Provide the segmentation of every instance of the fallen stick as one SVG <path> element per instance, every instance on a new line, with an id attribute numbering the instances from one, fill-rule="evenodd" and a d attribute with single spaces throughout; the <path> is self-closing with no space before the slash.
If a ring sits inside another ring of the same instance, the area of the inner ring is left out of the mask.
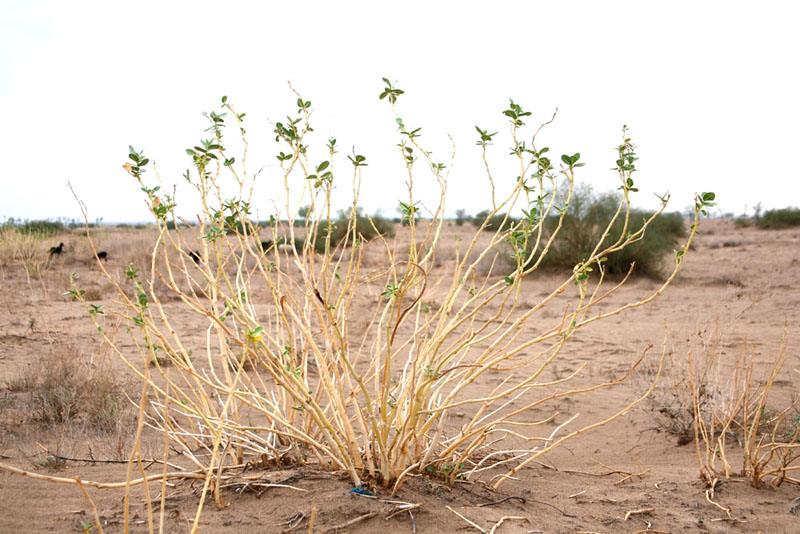
<path id="1" fill-rule="evenodd" d="M 94 502 L 89 495 L 82 483 L 79 477 L 75 477 L 76 482 L 84 496 L 90 504 L 92 510 L 93 518 L 97 527 L 99 534 L 103 534 L 102 524 L 100 521 L 98 514 L 97 509 Z"/>
<path id="2" fill-rule="evenodd" d="M 530 521 L 527 517 L 517 516 L 505 516 L 500 519 L 491 529 L 488 534 L 495 534 L 496 529 L 500 527 L 504 521 L 509 520 L 519 520 L 526 521 L 530 523 Z"/>
<path id="3" fill-rule="evenodd" d="M 388 515 L 386 517 L 387 520 L 400 514 L 406 512 L 410 512 L 415 509 L 419 508 L 422 504 L 410 504 L 405 506 L 401 505 L 396 506 L 394 510 Z"/>
<path id="4" fill-rule="evenodd" d="M 631 516 L 636 515 L 644 514 L 654 512 L 656 508 L 643 508 L 645 509 L 632 510 L 627 512 L 624 518 L 624 522 L 629 520 Z"/>
<path id="5" fill-rule="evenodd" d="M 487 531 L 475 523 L 456 511 L 452 508 L 450 506 L 446 506 L 446 508 L 465 521 L 470 525 L 475 528 L 484 533 L 485 534 L 489 534 Z"/>
<path id="6" fill-rule="evenodd" d="M 127 464 L 129 460 L 102 459 L 86 458 L 79 458 L 69 457 L 53 453 L 46 448 L 42 447 L 47 455 L 57 459 L 65 461 L 89 463 Z M 149 464 L 155 463 L 160 464 L 165 464 L 163 460 L 149 458 L 147 459 L 141 459 L 142 463 Z M 183 469 L 182 467 L 171 463 L 165 463 L 169 466 L 178 469 Z M 1 457 L 10 459 L 12 457 L 7 457 L 3 455 L 0 455 Z"/>
<path id="7" fill-rule="evenodd" d="M 317 509 L 315 505 L 312 509 L 309 525 L 308 534 L 313 534 L 313 527 Z"/>
<path id="8" fill-rule="evenodd" d="M 475 505 L 477 507 L 482 507 L 491 506 L 503 503 L 514 499 L 519 500 L 522 504 L 526 503 L 526 499 L 525 495 L 531 491 L 530 489 L 526 489 L 518 496 L 509 496 L 502 499 L 486 503 Z"/>
<path id="9" fill-rule="evenodd" d="M 373 511 L 366 514 L 357 517 L 344 523 L 335 526 L 328 529 L 324 531 L 324 534 L 331 533 L 335 532 L 339 530 L 376 516 L 377 512 Z"/>
<path id="10" fill-rule="evenodd" d="M 731 510 L 729 507 L 725 507 L 714 501 L 713 498 L 714 491 L 716 484 L 716 479 L 713 486 L 705 491 L 705 496 L 707 501 L 711 504 L 715 506 L 726 513 L 728 519 L 733 519 L 731 514 Z"/>
<path id="11" fill-rule="evenodd" d="M 133 480 L 129 482 L 107 483 L 83 480 L 78 481 L 74 478 L 53 477 L 23 470 L 0 462 L 0 469 L 23 476 L 45 481 L 72 484 L 80 484 L 101 489 L 123 488 L 127 486 L 133 486 L 152 481 L 162 480 L 163 478 L 204 479 L 206 475 L 201 472 L 172 472 L 165 475 L 159 474 Z"/>

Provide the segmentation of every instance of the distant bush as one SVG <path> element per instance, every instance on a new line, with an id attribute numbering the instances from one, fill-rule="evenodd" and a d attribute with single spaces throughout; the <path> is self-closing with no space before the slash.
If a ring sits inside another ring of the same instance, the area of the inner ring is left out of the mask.
<path id="1" fill-rule="evenodd" d="M 753 225 L 753 221 L 751 218 L 745 217 L 739 217 L 734 219 L 734 226 L 737 228 L 745 228 L 750 227 Z"/>
<path id="2" fill-rule="evenodd" d="M 485 229 L 493 232 L 497 231 L 502 225 L 504 229 L 508 229 L 515 220 L 509 216 L 504 225 L 503 222 L 506 218 L 506 213 L 497 213 L 490 218 Z M 473 217 L 471 221 L 476 227 L 480 227 L 486 220 L 490 213 L 490 210 L 484 210 L 479 212 Z"/>
<path id="3" fill-rule="evenodd" d="M 385 236 L 392 237 L 395 231 L 393 222 L 379 215 L 371 216 L 372 222 L 359 210 L 356 217 L 356 232 L 364 241 L 369 241 L 380 234 Z M 332 221 L 330 244 L 332 249 L 345 239 L 348 231 L 349 221 L 349 214 L 344 212 L 339 212 L 338 217 Z M 328 230 L 327 226 L 324 222 L 319 227 L 314 244 L 315 251 L 322 253 L 325 249 L 325 243 Z"/>
<path id="4" fill-rule="evenodd" d="M 796 208 L 785 208 L 783 209 L 771 210 L 767 211 L 758 219 L 757 226 L 764 229 L 778 229 L 796 226 L 800 226 L 800 209 Z"/>
<path id="5" fill-rule="evenodd" d="M 18 232 L 29 234 L 33 234 L 45 236 L 49 236 L 66 231 L 66 227 L 61 221 L 37 220 L 26 221 L 15 226 Z"/>
<path id="6" fill-rule="evenodd" d="M 543 267 L 560 268 L 571 268 L 588 257 L 601 237 L 617 209 L 620 199 L 618 195 L 609 193 L 597 195 L 588 188 L 575 190 L 558 234 L 542 264 Z M 679 238 L 686 235 L 684 220 L 680 213 L 662 213 L 648 227 L 643 238 L 622 250 L 609 254 L 603 265 L 608 274 L 619 275 L 627 273 L 632 263 L 635 263 L 634 272 L 650 276 L 661 275 L 662 259 L 676 247 Z M 634 233 L 641 229 L 645 220 L 654 213 L 633 209 L 630 213 L 627 232 Z M 608 246 L 619 238 L 625 221 L 620 216 L 601 246 Z M 546 228 L 548 233 L 553 233 L 557 224 L 557 216 L 548 217 Z"/>
<path id="7" fill-rule="evenodd" d="M 462 209 L 457 209 L 455 213 L 456 215 L 455 221 L 456 225 L 461 226 L 463 225 L 466 220 L 468 220 L 468 216 L 466 214 L 466 210 Z"/>

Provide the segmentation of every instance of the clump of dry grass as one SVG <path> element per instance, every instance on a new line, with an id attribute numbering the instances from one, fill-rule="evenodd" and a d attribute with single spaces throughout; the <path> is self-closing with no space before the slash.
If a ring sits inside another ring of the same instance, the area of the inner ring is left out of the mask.
<path id="1" fill-rule="evenodd" d="M 718 319 L 713 328 L 698 329 L 691 337 L 686 352 L 670 353 L 662 381 L 646 402 L 659 427 L 676 435 L 679 446 L 694 443 L 696 447 L 701 479 L 712 489 L 720 479 L 745 478 L 753 487 L 778 486 L 785 482 L 800 483 L 792 472 L 800 468 L 800 411 L 795 398 L 776 402 L 771 394 L 784 363 L 788 342 L 788 329 L 784 331 L 778 350 L 767 369 L 760 369 L 754 359 L 755 347 L 743 340 L 737 356 L 729 356 L 723 348 L 730 345 L 726 340 Z M 741 461 L 741 469 L 737 470 L 732 466 Z M 645 384 L 653 377 L 645 373 Z"/>
<path id="2" fill-rule="evenodd" d="M 114 375 L 109 364 L 91 365 L 76 345 L 66 341 L 54 341 L 38 361 L 29 363 L 17 378 L 6 384 L 9 391 L 23 394 L 23 401 L 32 420 L 48 424 L 76 423 L 101 432 L 116 431 L 124 414 L 129 411 L 123 385 Z"/>
<path id="3" fill-rule="evenodd" d="M 755 348 L 744 342 L 740 353 L 734 364 L 719 372 L 712 390 L 696 375 L 693 354 L 689 353 L 690 386 L 693 402 L 695 439 L 701 478 L 713 489 L 719 478 L 744 477 L 754 487 L 770 486 L 775 487 L 785 482 L 800 484 L 800 479 L 792 475 L 800 467 L 800 413 L 794 402 L 774 410 L 769 403 L 774 384 L 783 366 L 789 339 L 787 327 L 783 333 L 778 351 L 765 374 L 757 373 L 754 357 Z M 722 366 L 715 342 L 705 357 L 717 367 Z M 741 470 L 735 473 L 731 465 L 736 454 L 741 457 Z"/>

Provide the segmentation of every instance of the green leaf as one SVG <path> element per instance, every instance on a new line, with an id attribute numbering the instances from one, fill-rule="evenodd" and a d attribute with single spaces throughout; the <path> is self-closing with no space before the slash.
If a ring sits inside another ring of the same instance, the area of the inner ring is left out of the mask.
<path id="1" fill-rule="evenodd" d="M 321 172 L 326 169 L 329 165 L 329 161 L 323 161 L 316 169 L 318 173 Z"/>

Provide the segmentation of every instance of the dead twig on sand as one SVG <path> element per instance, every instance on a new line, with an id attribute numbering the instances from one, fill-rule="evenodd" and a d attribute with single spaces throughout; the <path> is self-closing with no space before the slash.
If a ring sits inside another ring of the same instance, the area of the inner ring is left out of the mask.
<path id="1" fill-rule="evenodd" d="M 651 513 L 655 511 L 655 508 L 643 508 L 645 509 L 640 509 L 628 511 L 624 517 L 624 521 L 628 521 L 629 520 L 631 516 L 636 515 L 647 514 Z"/>
<path id="2" fill-rule="evenodd" d="M 602 473 L 593 473 L 584 471 L 572 470 L 557 470 L 561 472 L 597 477 L 604 477 L 616 474 L 621 474 L 625 476 L 613 484 L 619 485 L 634 477 L 640 477 L 650 471 L 650 469 L 645 467 L 639 463 L 640 472 L 630 472 L 612 468 L 592 458 L 592 461 L 608 470 L 608 472 Z M 556 469 L 552 467 L 542 464 L 543 466 L 552 469 Z"/>
<path id="3" fill-rule="evenodd" d="M 205 478 L 205 474 L 201 471 L 189 472 L 170 472 L 165 475 L 159 474 L 133 480 L 129 482 L 105 483 L 93 481 L 83 480 L 78 481 L 74 478 L 53 477 L 23 470 L 0 462 L 0 470 L 4 470 L 19 475 L 45 481 L 72 484 L 81 484 L 102 489 L 119 488 L 123 488 L 157 480 L 178 478 L 179 479 L 197 479 L 201 480 Z"/>
<path id="4" fill-rule="evenodd" d="M 264 489 L 274 487 L 291 489 L 300 492 L 307 493 L 309 490 L 285 484 L 273 483 L 266 481 L 261 481 L 257 480 L 255 481 L 250 481 L 245 483 L 237 482 L 220 485 L 218 489 L 232 489 L 240 493 L 247 491 L 257 492 L 257 496 L 262 496 Z"/>
<path id="5" fill-rule="evenodd" d="M 90 504 L 94 520 L 98 530 L 99 534 L 103 534 L 102 524 L 101 523 L 98 514 L 97 509 L 94 502 L 81 482 L 80 477 L 75 477 L 74 481 L 75 480 L 84 496 Z"/>
<path id="6" fill-rule="evenodd" d="M 466 522 L 471 526 L 484 533 L 485 534 L 489 534 L 487 531 L 455 510 L 449 506 L 445 507 Z"/>
<path id="7" fill-rule="evenodd" d="M 384 518 L 387 520 L 400 514 L 407 512 L 411 521 L 412 525 L 412 534 L 416 533 L 416 523 L 412 511 L 422 506 L 418 503 L 406 503 L 402 502 L 398 503 L 395 502 L 395 508 Z M 381 502 L 393 502 L 389 501 L 381 500 Z"/>
<path id="8" fill-rule="evenodd" d="M 289 532 L 296 529 L 300 527 L 302 520 L 306 518 L 306 513 L 299 511 L 294 514 L 286 520 L 276 525 L 279 526 L 285 525 L 288 527 L 281 531 L 284 533 Z"/>
<path id="9" fill-rule="evenodd" d="M 723 506 L 713 500 L 716 486 L 719 484 L 719 480 L 715 478 L 712 482 L 711 486 L 705 492 L 705 497 L 708 502 L 726 513 L 728 519 L 732 520 L 731 509 Z"/>
<path id="10" fill-rule="evenodd" d="M 497 528 L 501 526 L 504 521 L 509 520 L 519 520 L 524 521 L 531 522 L 529 518 L 521 516 L 505 516 L 498 521 L 491 529 L 488 534 L 495 534 Z"/>
<path id="11" fill-rule="evenodd" d="M 531 502 L 544 505 L 553 508 L 563 515 L 561 516 L 572 518 L 576 518 L 577 516 L 573 514 L 570 514 L 556 506 L 550 503 L 545 502 L 532 499 L 527 499 Z"/>
<path id="12" fill-rule="evenodd" d="M 316 512 L 317 510 L 315 505 L 312 509 L 311 516 L 309 523 L 309 525 L 308 534 L 313 534 L 313 529 Z"/>
<path id="13" fill-rule="evenodd" d="M 124 464 L 128 464 L 129 460 L 102 459 L 88 458 L 77 458 L 60 455 L 52 452 L 40 444 L 38 444 L 44 451 L 47 455 L 59 460 L 75 462 L 92 463 Z M 153 464 L 164 464 L 165 462 L 162 460 L 150 458 L 146 459 L 142 458 L 141 461 L 144 464 L 149 464 L 144 468 L 146 469 Z M 180 470 L 185 470 L 182 466 L 170 463 L 166 463 L 169 467 Z M 10 457 L 1 456 L 4 458 L 12 458 Z"/>
<path id="14" fill-rule="evenodd" d="M 514 499 L 518 500 L 523 504 L 527 502 L 525 495 L 531 491 L 530 489 L 526 489 L 518 496 L 508 496 L 502 499 L 486 503 L 475 505 L 475 507 L 482 507 L 491 506 L 503 503 Z"/>
<path id="15" fill-rule="evenodd" d="M 377 512 L 373 511 L 366 514 L 357 517 L 344 523 L 335 526 L 328 529 L 324 531 L 324 534 L 337 532 L 339 530 L 353 525 L 371 518 L 377 516 Z"/>

